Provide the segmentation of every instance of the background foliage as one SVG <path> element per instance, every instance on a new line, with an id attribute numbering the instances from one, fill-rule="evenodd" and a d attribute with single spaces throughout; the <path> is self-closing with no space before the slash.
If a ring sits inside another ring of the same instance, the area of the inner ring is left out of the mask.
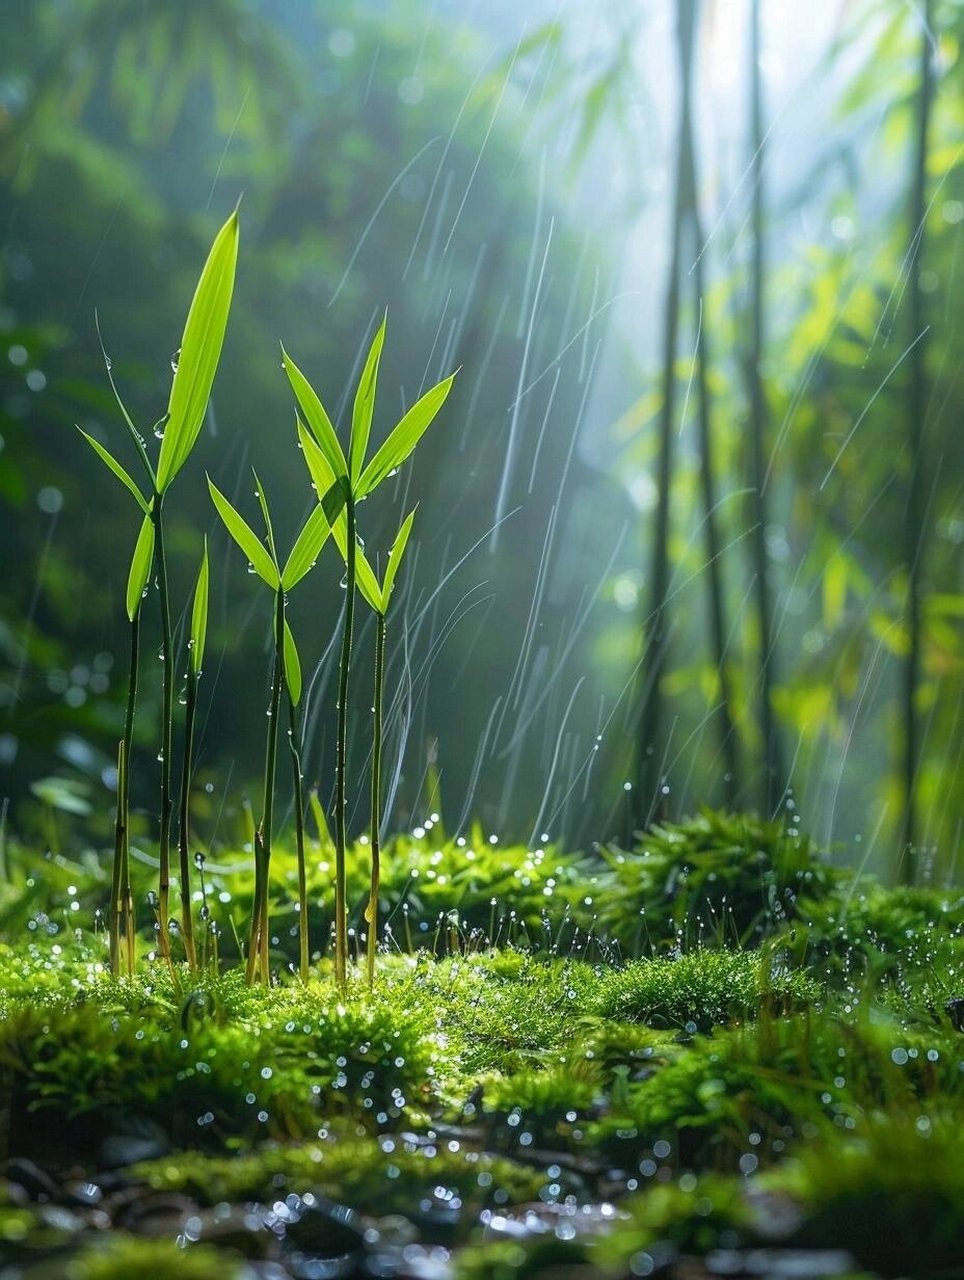
<path id="1" fill-rule="evenodd" d="M 674 140 L 673 6 L 566 6 L 544 27 L 536 4 L 524 30 L 510 6 L 439 6 L 221 0 L 203 6 L 42 0 L 4 10 L 0 79 L 0 795 L 12 800 L 16 827 L 56 842 L 55 810 L 88 811 L 95 839 L 107 828 L 114 750 L 123 714 L 123 569 L 137 523 L 72 429 L 121 438 L 93 326 L 96 306 L 115 375 L 142 426 L 161 415 L 186 304 L 211 233 L 243 191 L 242 254 L 234 312 L 197 465 L 178 482 L 169 512 L 175 598 L 185 609 L 203 530 L 215 565 L 196 810 L 202 832 L 227 840 L 242 828 L 236 805 L 258 766 L 271 617 L 217 530 L 202 483 L 205 467 L 233 499 L 254 464 L 280 512 L 284 544 L 310 507 L 279 364 L 279 337 L 342 417 L 364 350 L 385 304 L 391 317 L 376 435 L 442 373 L 464 366 L 433 449 L 365 519 L 368 550 L 386 549 L 402 512 L 421 501 L 390 680 L 389 793 L 393 823 L 410 824 L 439 808 L 455 833 L 475 814 L 502 833 L 578 844 L 627 833 L 636 747 L 634 669 L 642 654 L 660 384 L 656 376 Z M 768 125 L 765 391 L 769 437 L 769 568 L 774 594 L 777 686 L 772 694 L 797 804 L 821 842 L 860 838 L 873 861 L 894 865 L 901 803 L 899 677 L 906 644 L 907 567 L 900 536 L 912 460 L 906 446 L 909 202 L 919 90 L 920 13 L 894 0 L 826 4 L 824 41 L 803 83 L 793 77 L 778 5 L 763 5 Z M 749 607 L 746 356 L 749 254 L 743 7 L 705 3 L 699 15 L 694 88 L 706 245 L 703 308 L 686 308 L 677 365 L 680 457 L 672 488 L 672 644 L 663 681 L 667 807 L 677 813 L 723 794 L 719 750 L 710 726 L 720 687 L 706 641 L 705 566 L 690 385 L 696 324 L 713 336 L 712 394 L 741 804 L 756 805 L 760 739 L 753 710 L 761 644 Z M 927 150 L 927 213 L 921 245 L 927 388 L 921 461 L 924 494 L 921 842 L 950 873 L 961 837 L 964 588 L 959 283 L 962 220 L 963 6 L 944 0 L 931 13 L 936 90 Z M 333 556 L 290 612 L 310 678 L 307 773 L 328 794 L 334 743 L 329 711 L 340 570 Z M 161 697 L 159 672 L 144 682 L 139 800 L 146 832 L 154 802 L 150 713 Z M 721 89 L 713 68 L 733 53 L 737 77 Z M 367 730 L 366 690 L 359 692 L 356 726 Z M 362 785 L 354 825 L 365 825 Z"/>

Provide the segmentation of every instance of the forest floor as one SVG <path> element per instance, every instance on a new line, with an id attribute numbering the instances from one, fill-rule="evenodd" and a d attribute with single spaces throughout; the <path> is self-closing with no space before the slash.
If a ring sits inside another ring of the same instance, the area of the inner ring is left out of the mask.
<path id="1" fill-rule="evenodd" d="M 390 924 L 372 991 L 360 969 L 340 992 L 323 956 L 306 984 L 285 970 L 298 935 L 284 891 L 291 868 L 279 858 L 275 948 L 280 973 L 272 988 L 246 988 L 238 966 L 213 963 L 213 934 L 202 972 L 144 957 L 133 977 L 110 978 L 104 936 L 93 927 L 105 880 L 95 859 L 9 857 L 0 907 L 0 1280 L 124 1280 L 137 1275 L 238 1280 L 371 1276 L 437 1280 L 591 1277 L 948 1277 L 964 1275 L 964 976 L 964 893 L 934 888 L 890 889 L 832 868 L 798 835 L 778 825 L 711 814 L 648 834 L 635 849 L 600 851 L 590 859 L 493 847 L 479 837 L 457 843 L 425 831 L 390 850 L 384 904 Z M 245 914 L 248 890 L 243 872 L 207 868 L 203 904 Z M 356 850 L 360 886 L 365 848 Z"/>

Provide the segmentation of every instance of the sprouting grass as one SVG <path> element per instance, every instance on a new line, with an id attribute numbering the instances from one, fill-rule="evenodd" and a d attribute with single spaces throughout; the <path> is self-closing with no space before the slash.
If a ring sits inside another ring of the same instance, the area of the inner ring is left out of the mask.
<path id="1" fill-rule="evenodd" d="M 266 529 L 267 548 L 210 479 L 208 483 L 212 500 L 229 533 L 248 558 L 256 573 L 274 591 L 274 652 L 266 746 L 262 818 L 255 835 L 255 897 L 252 913 L 246 972 L 249 984 L 259 972 L 263 982 L 270 983 L 269 942 L 269 886 L 276 762 L 282 691 L 286 691 L 291 721 L 301 694 L 300 663 L 295 642 L 286 618 L 287 593 L 309 572 L 330 532 L 329 514 L 319 505 L 302 527 L 284 567 L 279 563 L 269 509 L 260 480 L 254 472 L 254 482 Z M 307 981 L 307 899 L 305 886 L 303 832 L 301 821 L 300 771 L 296 771 L 296 803 L 299 814 L 299 891 L 302 981 Z"/>
<path id="2" fill-rule="evenodd" d="M 162 513 L 167 492 L 187 461 L 201 429 L 222 347 L 233 293 L 239 235 L 237 209 L 216 235 L 191 303 L 179 350 L 172 364 L 173 376 L 167 410 L 153 430 L 161 441 L 156 467 L 150 461 L 142 434 L 136 428 L 115 384 L 109 359 L 105 357 L 109 381 L 148 482 L 146 497 L 121 463 L 104 446 L 85 433 L 81 433 L 108 468 L 135 499 L 143 515 L 129 570 L 126 605 L 133 632 L 127 723 L 119 757 L 118 810 L 115 855 L 120 864 L 111 924 L 119 936 L 111 952 L 115 970 L 120 962 L 120 934 L 125 925 L 125 879 L 128 799 L 141 601 L 156 566 L 162 633 L 163 688 L 159 759 L 161 766 L 159 829 L 158 930 L 161 953 L 171 961 L 169 928 L 171 831 L 173 811 L 174 650 Z"/>
<path id="3" fill-rule="evenodd" d="M 378 373 L 387 322 L 386 315 L 373 339 L 354 399 L 348 462 L 322 401 L 283 348 L 283 364 L 308 430 L 298 421 L 299 438 L 323 508 L 337 500 L 330 514 L 346 562 L 346 587 L 337 701 L 335 832 L 336 854 L 335 962 L 336 977 L 343 986 L 347 981 L 347 907 L 345 893 L 345 858 L 347 843 L 347 725 L 355 594 L 359 562 L 356 506 L 406 461 L 445 402 L 454 380 L 454 373 L 428 390 L 404 415 L 369 462 L 365 462 L 374 412 Z"/>
<path id="4" fill-rule="evenodd" d="M 404 415 L 370 459 L 366 461 L 374 414 L 378 373 L 388 316 L 375 332 L 354 399 L 348 457 L 318 396 L 282 347 L 283 366 L 306 426 L 298 419 L 296 426 L 320 503 L 305 524 L 283 568 L 278 559 L 268 506 L 259 479 L 254 480 L 265 527 L 261 540 L 209 478 L 210 494 L 221 518 L 253 569 L 274 592 L 274 648 L 261 820 L 254 834 L 255 882 L 246 965 L 247 980 L 270 982 L 269 929 L 270 865 L 278 737 L 282 698 L 286 698 L 295 801 L 299 888 L 300 976 L 307 982 L 310 958 L 309 921 L 300 736 L 297 711 L 301 688 L 300 660 L 285 614 L 287 592 L 310 570 L 332 529 L 346 564 L 346 589 L 337 700 L 335 835 L 335 973 L 342 988 L 348 979 L 348 935 L 346 890 L 348 721 L 351 659 L 356 582 L 378 614 L 371 818 L 371 874 L 367 913 L 369 986 L 374 982 L 380 866 L 380 782 L 386 613 L 412 524 L 412 515 L 401 526 L 380 584 L 358 546 L 356 506 L 406 461 L 448 397 L 454 374 L 432 387 Z M 131 661 L 125 733 L 118 747 L 118 791 L 110 913 L 110 962 L 113 973 L 134 972 L 134 926 L 129 864 L 129 790 L 138 671 L 141 604 L 153 572 L 158 586 L 162 640 L 163 682 L 159 759 L 161 771 L 156 909 L 159 951 L 173 971 L 170 907 L 173 804 L 174 652 L 168 572 L 162 518 L 167 491 L 190 456 L 207 408 L 231 306 L 238 249 L 237 209 L 216 236 L 191 304 L 180 348 L 172 362 L 173 378 L 167 411 L 153 432 L 161 441 L 156 467 L 118 392 L 105 351 L 108 378 L 149 484 L 146 496 L 111 451 L 83 431 L 84 438 L 135 500 L 143 516 L 129 570 L 126 603 L 131 629 Z M 187 669 L 178 841 L 181 917 L 179 931 L 190 971 L 198 968 L 190 888 L 189 822 L 194 720 L 203 649 L 210 571 L 206 543 L 195 590 Z"/>

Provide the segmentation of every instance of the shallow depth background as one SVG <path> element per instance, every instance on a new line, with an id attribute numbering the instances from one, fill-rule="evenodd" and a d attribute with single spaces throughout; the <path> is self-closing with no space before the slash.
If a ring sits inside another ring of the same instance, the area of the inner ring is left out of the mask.
<path id="1" fill-rule="evenodd" d="M 626 835 L 658 803 L 671 816 L 704 803 L 791 804 L 814 835 L 890 873 L 901 852 L 902 671 L 908 650 L 906 509 L 915 465 L 923 496 L 917 547 L 923 621 L 917 698 L 919 815 L 915 837 L 936 875 L 954 875 L 961 837 L 964 572 L 960 270 L 964 208 L 963 4 L 944 0 L 927 8 L 932 91 L 926 162 L 926 220 L 918 243 L 912 216 L 925 9 L 915 3 L 821 0 L 802 9 L 763 0 L 760 75 L 766 141 L 761 192 L 766 261 L 761 362 L 766 434 L 766 576 L 772 592 L 773 635 L 762 645 L 755 607 L 748 387 L 753 239 L 748 0 L 704 0 L 697 15 L 692 89 L 703 241 L 684 248 L 676 383 L 666 663 L 661 682 L 657 788 L 640 797 L 639 726 L 651 583 L 679 94 L 674 3 L 211 1 L 36 0 L 2 8 L 0 54 L 0 790 L 15 829 L 49 838 L 50 805 L 88 814 L 95 839 L 107 826 L 127 667 L 123 595 L 137 512 L 73 430 L 74 422 L 123 451 L 123 428 L 109 393 L 93 319 L 96 307 L 116 377 L 145 433 L 166 407 L 171 359 L 209 238 L 243 192 L 240 273 L 224 356 L 200 447 L 170 498 L 174 594 L 184 608 L 205 531 L 215 564 L 196 807 L 200 832 L 218 840 L 237 836 L 237 803 L 260 769 L 270 633 L 269 603 L 212 516 L 204 469 L 254 518 L 252 464 L 259 469 L 286 545 L 312 504 L 277 346 L 282 338 L 344 428 L 361 356 L 385 305 L 390 319 L 374 432 L 383 433 L 425 386 L 460 365 L 456 390 L 413 465 L 360 511 L 368 553 L 387 548 L 402 513 L 419 501 L 413 548 L 390 628 L 389 826 L 409 825 L 438 810 L 452 832 L 476 817 L 503 838 L 557 838 L 573 846 Z M 311 680 L 307 774 L 329 795 L 333 753 L 333 653 L 341 600 L 336 558 L 328 552 L 290 610 Z M 730 702 L 738 753 L 732 780 L 719 741 L 720 683 L 709 637 L 694 360 L 698 331 L 707 342 Z M 149 831 L 160 680 L 148 642 L 135 795 Z M 363 626 L 356 651 L 354 827 L 363 828 L 371 629 Z M 758 698 L 762 650 L 770 647 L 781 773 L 766 800 Z M 916 353 L 923 355 L 924 397 L 909 379 Z"/>

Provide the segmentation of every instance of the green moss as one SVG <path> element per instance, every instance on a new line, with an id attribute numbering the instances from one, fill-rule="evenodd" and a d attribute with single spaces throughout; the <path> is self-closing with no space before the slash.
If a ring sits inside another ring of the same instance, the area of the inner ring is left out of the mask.
<path id="1" fill-rule="evenodd" d="M 629 1197 L 621 1206 L 629 1216 L 617 1225 L 612 1236 L 600 1244 L 600 1256 L 615 1263 L 625 1263 L 638 1249 L 669 1243 L 684 1253 L 701 1256 L 713 1249 L 741 1247 L 759 1243 L 760 1237 L 754 1222 L 754 1215 L 746 1196 L 746 1185 L 743 1179 L 708 1175 L 698 1178 L 691 1174 L 674 1181 L 658 1182 Z"/>
<path id="2" fill-rule="evenodd" d="M 807 928 L 795 930 L 789 942 L 798 958 L 837 982 L 877 988 L 885 981 L 890 996 L 905 1001 L 921 1000 L 939 1015 L 947 998 L 964 994 L 964 893 L 920 888 L 886 889 L 870 881 L 859 881 L 838 894 L 802 904 L 801 919 Z"/>
<path id="3" fill-rule="evenodd" d="M 801 1138 L 809 1139 L 834 1124 L 845 1131 L 868 1112 L 895 1107 L 904 1108 L 933 1099 L 964 1098 L 964 1078 L 958 1041 L 939 1034 L 911 1031 L 892 1022 L 854 1014 L 851 1020 L 823 1017 L 766 1018 L 753 1025 L 700 1040 L 653 1071 L 651 1077 L 627 1088 L 612 1113 L 587 1128 L 588 1141 L 600 1144 L 621 1167 L 630 1169 L 653 1156 L 658 1141 L 667 1145 L 660 1160 L 673 1168 L 735 1169 L 746 1155 L 754 1168 L 781 1160 Z"/>
<path id="4" fill-rule="evenodd" d="M 820 995 L 816 984 L 804 975 L 774 963 L 769 953 L 698 949 L 673 959 L 640 960 L 607 975 L 600 984 L 595 1006 L 601 1014 L 619 1021 L 644 1023 L 654 1028 L 675 1028 L 707 1032 L 713 1027 L 754 1017 L 762 1010 L 776 1015 L 811 1006 Z"/>
<path id="5" fill-rule="evenodd" d="M 771 1184 L 798 1197 L 805 1217 L 793 1241 L 803 1247 L 845 1247 L 863 1264 L 886 1276 L 955 1274 L 961 1263 L 961 1242 L 964 1238 L 964 1162 L 961 1158 L 961 1138 L 964 1110 L 925 1110 L 915 1107 L 868 1115 L 849 1135 L 830 1134 L 802 1149 L 791 1164 L 771 1179 Z"/>
<path id="6" fill-rule="evenodd" d="M 4 1067 L 14 1126 L 13 1145 L 28 1137 L 33 1115 L 48 1113 L 109 1130 L 125 1114 L 151 1117 L 178 1143 L 216 1144 L 233 1137 L 253 1141 L 269 1136 L 314 1134 L 322 1117 L 346 1115 L 372 1129 L 391 1127 L 407 1111 L 428 1105 L 436 1088 L 436 1065 L 442 1056 L 434 1007 L 420 1003 L 406 978 L 401 999 L 394 984 L 386 984 L 371 1001 L 361 991 L 342 1000 L 330 984 L 322 981 L 265 992 L 244 992 L 235 976 L 181 997 L 177 1005 L 163 992 L 150 992 L 141 984 L 95 984 L 73 1006 L 59 1009 L 22 1006 L 0 1022 L 0 1066 Z"/>
<path id="7" fill-rule="evenodd" d="M 782 821 L 767 822 L 750 815 L 730 815 L 704 810 L 699 816 L 679 824 L 656 825 L 642 837 L 638 847 L 629 851 L 611 850 L 606 855 L 611 876 L 601 883 L 595 897 L 600 929 L 618 941 L 625 952 L 632 955 L 667 946 L 752 946 L 776 932 L 797 916 L 797 901 L 802 895 L 819 900 L 841 876 L 817 855 L 811 840 Z"/>
<path id="8" fill-rule="evenodd" d="M 262 1201 L 278 1198 L 279 1192 L 315 1192 L 363 1211 L 380 1215 L 410 1212 L 426 1197 L 430 1202 L 437 1188 L 447 1188 L 457 1194 L 468 1222 L 490 1203 L 523 1201 L 536 1198 L 547 1180 L 542 1174 L 503 1158 L 482 1154 L 454 1140 L 406 1135 L 383 1135 L 377 1139 L 331 1133 L 324 1139 L 306 1144 L 264 1145 L 254 1154 L 215 1158 L 194 1153 L 182 1153 L 136 1166 L 130 1172 L 158 1190 L 184 1192 L 206 1206 L 225 1201 Z"/>
<path id="9" fill-rule="evenodd" d="M 79 1256 L 66 1263 L 63 1272 L 66 1280 L 129 1280 L 135 1276 L 150 1276 L 152 1280 L 207 1280 L 216 1275 L 221 1280 L 241 1280 L 242 1265 L 223 1252 L 203 1245 L 193 1245 L 183 1249 L 169 1240 L 151 1240 L 117 1234 L 88 1248 Z"/>

